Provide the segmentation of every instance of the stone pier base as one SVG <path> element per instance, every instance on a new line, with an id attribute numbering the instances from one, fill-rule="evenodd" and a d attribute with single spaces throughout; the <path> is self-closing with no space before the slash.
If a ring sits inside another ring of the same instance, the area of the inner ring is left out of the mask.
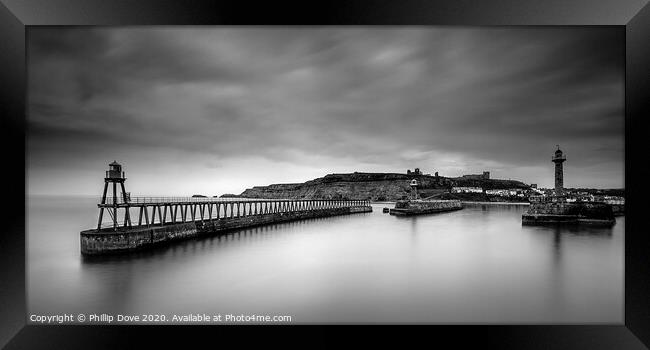
<path id="1" fill-rule="evenodd" d="M 527 225 L 566 224 L 581 224 L 611 226 L 615 224 L 614 214 L 611 205 L 597 202 L 582 202 L 578 203 L 556 202 L 544 202 L 540 203 L 531 203 L 527 212 L 522 215 L 522 224 Z"/>
<path id="2" fill-rule="evenodd" d="M 404 216 L 437 213 L 463 209 L 462 203 L 458 200 L 406 200 L 396 202 L 395 208 L 389 210 L 390 215 Z"/>
<path id="3" fill-rule="evenodd" d="M 131 251 L 141 249 L 158 244 L 212 234 L 219 234 L 235 230 L 270 224 L 307 219 L 359 213 L 372 212 L 372 208 L 368 206 L 321 209 L 246 216 L 180 223 L 160 225 L 144 226 L 138 226 L 131 228 L 121 228 L 117 231 L 109 230 L 90 230 L 82 231 L 80 235 L 82 255 L 99 255 Z"/>

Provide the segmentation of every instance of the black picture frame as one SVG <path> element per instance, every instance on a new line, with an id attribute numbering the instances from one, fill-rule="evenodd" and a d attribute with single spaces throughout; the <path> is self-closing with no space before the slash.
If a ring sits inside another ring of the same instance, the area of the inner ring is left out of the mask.
<path id="1" fill-rule="evenodd" d="M 202 342 L 221 347 L 224 341 L 234 341 L 245 345 L 254 342 L 270 345 L 309 347 L 323 345 L 368 345 L 373 342 L 402 344 L 417 338 L 426 345 L 441 345 L 446 341 L 453 346 L 476 345 L 506 349 L 578 348 L 583 349 L 642 349 L 650 345 L 650 244 L 643 216 L 647 212 L 649 168 L 645 163 L 646 136 L 650 85 L 650 7 L 645 0 L 564 1 L 560 0 L 433 1 L 429 0 L 359 0 L 284 2 L 130 0 L 0 0 L 0 138 L 5 168 L 1 172 L 4 186 L 3 222 L 0 237 L 0 343 L 8 349 L 45 348 L 79 349 L 84 348 L 141 348 L 143 343 L 149 348 L 160 344 L 190 348 Z M 626 198 L 625 273 L 625 324 L 587 325 L 553 325 L 519 326 L 514 325 L 385 327 L 296 326 L 237 327 L 229 326 L 161 326 L 42 326 L 26 325 L 25 253 L 26 149 L 26 27 L 44 25 L 305 25 L 309 24 L 346 25 L 607 25 L 623 27 L 626 35 L 625 110 L 625 176 Z M 296 340 L 296 331 L 300 332 L 302 340 Z"/>

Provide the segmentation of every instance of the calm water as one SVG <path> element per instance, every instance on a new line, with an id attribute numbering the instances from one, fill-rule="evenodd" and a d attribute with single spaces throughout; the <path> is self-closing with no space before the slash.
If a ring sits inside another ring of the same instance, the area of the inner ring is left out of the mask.
<path id="1" fill-rule="evenodd" d="M 246 230 L 225 236 L 187 241 L 132 255 L 96 260 L 83 259 L 79 252 L 79 231 L 93 227 L 97 217 L 96 198 L 74 197 L 28 197 L 28 311 L 34 314 L 72 313 L 174 314 L 199 313 L 292 315 L 294 323 L 372 322 L 475 323 L 623 323 L 624 239 L 624 217 L 619 217 L 614 228 L 582 228 L 522 227 L 520 218 L 525 206 L 471 205 L 460 211 L 408 218 L 399 218 L 380 212 L 388 204 L 374 205 L 373 213 L 309 220 Z"/>

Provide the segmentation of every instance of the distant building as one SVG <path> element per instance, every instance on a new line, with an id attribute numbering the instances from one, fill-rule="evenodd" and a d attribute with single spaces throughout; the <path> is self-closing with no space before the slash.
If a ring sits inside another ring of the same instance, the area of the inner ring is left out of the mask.
<path id="1" fill-rule="evenodd" d="M 467 179 L 473 179 L 482 180 L 486 180 L 490 178 L 490 172 L 486 171 L 485 171 L 481 174 L 476 174 L 462 175 L 462 178 Z"/>
<path id="2" fill-rule="evenodd" d="M 508 196 L 510 195 L 510 191 L 505 189 L 489 189 L 491 190 L 487 190 L 484 192 L 488 195 L 501 196 Z"/>
<path id="3" fill-rule="evenodd" d="M 483 191 L 484 190 L 480 187 L 452 187 L 452 193 L 482 193 Z"/>
<path id="4" fill-rule="evenodd" d="M 530 184 L 530 187 L 533 189 L 537 189 L 537 184 Z"/>
<path id="5" fill-rule="evenodd" d="M 415 168 L 413 172 L 409 169 L 407 169 L 407 175 L 422 175 L 422 173 L 419 168 Z"/>
<path id="6" fill-rule="evenodd" d="M 608 204 L 617 205 L 624 205 L 625 203 L 625 199 L 624 197 L 614 196 L 605 196 L 604 202 Z"/>
<path id="7" fill-rule="evenodd" d="M 516 196 L 520 197 L 524 197 L 525 195 L 524 191 L 520 189 L 489 189 L 491 190 L 487 190 L 484 192 L 488 195 L 507 197 Z"/>
<path id="8" fill-rule="evenodd" d="M 545 201 L 545 197 L 543 196 L 529 196 L 528 200 L 530 201 L 528 202 L 535 203 L 543 202 Z"/>
<path id="9" fill-rule="evenodd" d="M 532 192 L 543 195 L 546 192 L 542 189 L 536 188 L 531 188 Z"/>

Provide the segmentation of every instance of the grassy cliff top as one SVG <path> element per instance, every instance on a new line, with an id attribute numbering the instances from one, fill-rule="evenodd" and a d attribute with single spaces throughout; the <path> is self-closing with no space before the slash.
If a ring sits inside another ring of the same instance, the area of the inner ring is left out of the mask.
<path id="1" fill-rule="evenodd" d="M 470 187 L 482 187 L 488 189 L 528 188 L 528 185 L 520 181 L 512 180 L 490 179 L 471 179 L 459 177 L 455 178 L 441 176 L 405 174 L 397 173 L 379 173 L 356 172 L 352 173 L 345 173 L 331 174 L 301 183 L 274 184 L 267 186 L 255 186 L 255 188 L 268 187 L 287 187 L 285 188 L 304 186 L 348 182 L 367 182 L 390 181 L 411 181 L 413 178 L 419 181 L 421 187 L 426 188 L 430 187 L 434 188 L 455 186 Z"/>

